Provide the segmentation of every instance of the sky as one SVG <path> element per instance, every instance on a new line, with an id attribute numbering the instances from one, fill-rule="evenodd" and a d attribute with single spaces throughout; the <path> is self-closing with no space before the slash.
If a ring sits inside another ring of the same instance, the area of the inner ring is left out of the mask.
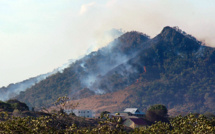
<path id="1" fill-rule="evenodd" d="M 0 64 L 0 86 L 6 86 L 10 83 L 14 83 L 42 74 L 49 72 L 67 62 L 71 59 L 75 59 L 89 52 L 89 50 L 96 50 L 105 45 L 113 39 L 105 37 L 108 35 L 105 33 L 113 28 L 120 29 L 124 31 L 133 31 L 133 30 L 145 33 L 152 37 L 157 36 L 164 26 L 178 26 L 184 31 L 194 36 L 198 39 L 205 42 L 209 46 L 215 47 L 215 0 L 0 0 Z"/>

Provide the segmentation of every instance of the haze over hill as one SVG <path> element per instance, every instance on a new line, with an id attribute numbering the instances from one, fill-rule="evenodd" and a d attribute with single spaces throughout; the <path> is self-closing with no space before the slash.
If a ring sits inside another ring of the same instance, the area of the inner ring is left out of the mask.
<path id="1" fill-rule="evenodd" d="M 165 27 L 157 36 L 151 39 L 147 35 L 134 31 L 128 32 L 116 39 L 107 46 L 80 59 L 72 64 L 62 72 L 57 73 L 38 83 L 24 92 L 14 98 L 16 98 L 27 103 L 30 106 L 38 107 L 43 106 L 50 106 L 57 98 L 65 95 L 66 94 L 74 99 L 86 103 L 81 105 L 88 106 L 87 101 L 82 101 L 82 97 L 86 100 L 88 98 L 98 98 L 98 103 L 101 105 L 96 105 L 95 109 L 108 110 L 104 107 L 113 103 L 109 98 L 115 94 L 123 93 L 124 91 L 126 97 L 121 97 L 115 100 L 116 105 L 113 105 L 114 108 L 120 110 L 126 107 L 138 107 L 145 110 L 149 105 L 161 103 L 172 109 L 176 108 L 181 112 L 187 112 L 191 111 L 200 112 L 207 112 L 205 111 L 215 112 L 213 105 L 215 94 L 215 88 L 213 84 L 215 81 L 215 49 L 206 46 L 192 36 L 175 27 Z M 102 106 L 104 108 L 98 108 Z"/>

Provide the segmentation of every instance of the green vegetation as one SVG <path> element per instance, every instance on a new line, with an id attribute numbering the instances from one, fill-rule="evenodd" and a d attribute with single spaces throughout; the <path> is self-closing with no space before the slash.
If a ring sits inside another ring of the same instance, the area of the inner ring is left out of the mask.
<path id="1" fill-rule="evenodd" d="M 105 117 L 105 115 L 111 113 L 107 111 L 104 111 L 100 113 L 100 117 L 101 119 Z"/>
<path id="2" fill-rule="evenodd" d="M 27 105 L 26 104 L 14 99 L 10 99 L 12 100 L 8 100 L 7 102 L 0 101 L 0 109 L 2 109 L 4 111 L 12 112 L 12 111 L 16 109 L 16 110 L 23 111 L 29 111 L 29 109 Z"/>
<path id="3" fill-rule="evenodd" d="M 165 104 L 169 108 L 173 108 L 178 106 L 183 107 L 184 103 L 186 108 L 184 112 L 188 112 L 190 111 L 203 113 L 207 111 L 215 112 L 213 105 L 215 95 L 213 91 L 214 87 L 215 77 L 215 62 L 211 60 L 215 58 L 214 54 L 215 50 L 208 47 L 203 47 L 204 51 L 202 53 L 203 56 L 198 57 L 197 53 L 191 53 L 181 52 L 181 55 L 176 55 L 173 50 L 166 52 L 167 51 L 159 52 L 156 47 L 161 46 L 165 50 L 167 50 L 169 45 L 164 43 L 155 46 L 155 51 L 151 52 L 153 53 L 148 52 L 148 58 L 155 57 L 152 59 L 147 61 L 147 73 L 140 76 L 139 82 L 134 84 L 130 87 L 130 91 L 136 91 L 130 93 L 134 96 L 138 96 L 139 104 L 138 102 L 139 107 L 146 106 L 144 109 L 149 105 L 160 103 Z M 128 103 L 137 107 L 137 104 L 135 104 L 128 99 Z M 163 58 L 156 57 L 150 55 L 158 55 Z M 142 60 L 146 57 L 143 55 Z M 196 51 L 195 49 L 192 51 Z"/>
<path id="4" fill-rule="evenodd" d="M 87 120 L 84 118 L 63 114 L 52 114 L 48 116 L 32 117 L 11 117 L 5 112 L 1 112 L 0 115 L 1 115 L 0 120 L 1 118 L 0 125 L 0 133 L 12 133 L 16 134 L 21 133 L 36 133 L 34 134 L 41 133 L 78 133 L 82 134 L 89 133 L 89 134 L 94 133 L 109 133 L 113 134 L 128 133 L 160 133 L 164 134 L 169 133 L 187 133 L 191 134 L 200 133 L 215 133 L 215 118 L 207 118 L 202 115 L 196 116 L 192 114 L 183 117 L 179 116 L 171 118 L 169 122 L 155 122 L 153 125 L 134 129 L 128 128 L 122 125 L 122 120 L 120 117 L 110 118 L 106 117 L 106 120 L 102 120 L 96 119 Z"/>
<path id="5" fill-rule="evenodd" d="M 153 123 L 159 121 L 165 122 L 169 122 L 168 119 L 168 114 L 167 116 L 168 111 L 166 107 L 166 106 L 159 104 L 155 104 L 157 105 L 150 106 L 147 111 L 146 114 L 146 119 L 151 122 Z"/>
<path id="6" fill-rule="evenodd" d="M 204 116 L 202 115 L 198 115 L 200 116 L 196 117 L 192 114 L 190 114 L 184 117 L 180 116 L 175 117 L 170 120 L 170 123 L 160 122 L 162 121 L 157 122 L 149 127 L 136 129 L 135 128 L 134 133 L 158 133 L 162 134 L 171 133 L 184 133 L 188 134 L 205 133 L 214 133 L 215 131 L 215 119 L 208 119 Z"/>
<path id="7" fill-rule="evenodd" d="M 33 111 L 32 113 L 35 113 L 35 115 L 30 115 L 24 114 L 24 112 L 17 109 L 14 110 L 12 115 L 10 112 L 4 111 L 0 112 L 0 133 L 11 133 L 15 134 L 24 133 L 28 134 L 32 133 L 37 134 L 57 133 L 55 134 L 72 133 L 76 133 L 83 134 L 87 133 L 91 134 L 100 133 L 122 134 L 129 133 L 133 134 L 146 133 L 159 133 L 163 134 L 170 133 L 187 133 L 191 134 L 200 133 L 215 133 L 215 115 L 209 113 L 205 113 L 205 115 L 197 114 L 189 114 L 185 116 L 167 117 L 168 109 L 163 105 L 157 104 L 148 108 L 148 111 L 155 113 L 161 117 L 165 117 L 168 121 L 156 120 L 151 126 L 147 126 L 133 129 L 127 127 L 123 125 L 123 119 L 119 116 L 109 118 L 108 114 L 106 114 L 110 112 L 105 111 L 101 113 L 105 118 L 101 119 L 89 118 L 90 119 L 75 116 L 71 114 L 69 116 L 63 112 L 57 112 L 49 113 L 37 112 Z M 60 97 L 55 103 L 63 106 L 69 97 Z M 11 100 L 7 102 L 18 103 L 20 101 L 15 100 Z M 0 103 L 4 104 L 8 103 L 2 102 Z M 14 113 L 18 113 L 15 117 Z M 27 104 L 21 104 L 25 106 Z"/>
<path id="8" fill-rule="evenodd" d="M 150 106 L 147 111 L 149 111 L 153 112 L 158 115 L 163 116 L 167 116 L 168 111 L 166 107 L 166 106 L 159 104 L 155 104 L 157 105 Z"/>

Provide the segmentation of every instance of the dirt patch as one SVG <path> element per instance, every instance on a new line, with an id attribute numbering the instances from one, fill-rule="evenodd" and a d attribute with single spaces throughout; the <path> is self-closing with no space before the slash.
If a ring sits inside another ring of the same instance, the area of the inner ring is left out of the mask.
<path id="1" fill-rule="evenodd" d="M 88 109 L 92 110 L 96 113 L 99 113 L 103 111 L 108 111 L 113 112 L 120 111 L 120 110 L 125 108 L 124 104 L 123 106 L 123 102 L 129 95 L 129 93 L 127 91 L 123 90 L 113 93 L 109 93 L 104 95 L 96 95 L 81 99 L 69 101 L 67 105 L 78 103 L 79 103 L 77 108 L 75 109 Z M 55 109 L 57 108 L 55 107 L 51 107 L 50 110 Z"/>

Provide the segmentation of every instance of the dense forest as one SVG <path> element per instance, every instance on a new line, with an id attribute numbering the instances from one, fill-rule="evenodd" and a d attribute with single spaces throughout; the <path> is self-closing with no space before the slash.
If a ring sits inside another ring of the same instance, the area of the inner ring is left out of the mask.
<path id="1" fill-rule="evenodd" d="M 215 49 L 204 45 L 193 37 L 189 35 L 177 28 L 165 27 L 160 34 L 151 39 L 147 35 L 137 32 L 129 32 L 116 39 L 111 43 L 109 45 L 78 60 L 62 72 L 51 76 L 16 96 L 15 98 L 25 102 L 31 107 L 50 106 L 54 101 L 57 98 L 66 94 L 74 99 L 80 99 L 99 94 L 113 93 L 120 90 L 127 90 L 130 94 L 123 103 L 128 107 L 140 107 L 144 110 L 146 110 L 148 106 L 159 103 L 166 105 L 170 109 L 176 109 L 180 112 L 198 112 L 203 113 L 207 111 L 215 112 L 213 105 L 215 94 L 215 87 L 213 83 L 215 82 Z"/>

